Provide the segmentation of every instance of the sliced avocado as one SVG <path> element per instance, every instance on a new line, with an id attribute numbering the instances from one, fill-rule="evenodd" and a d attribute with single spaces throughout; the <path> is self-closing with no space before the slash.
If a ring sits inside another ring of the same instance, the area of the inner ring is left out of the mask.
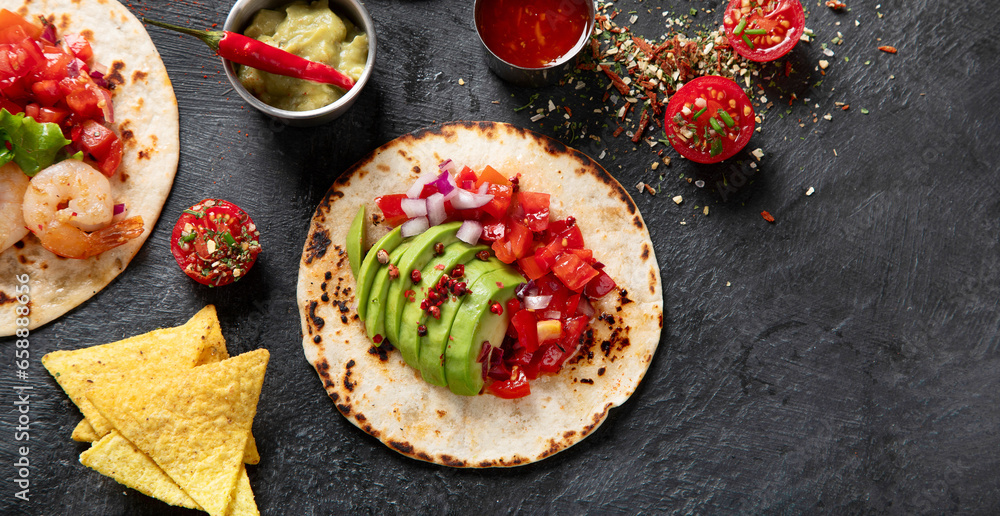
<path id="1" fill-rule="evenodd" d="M 368 252 L 360 267 L 356 285 L 359 317 L 364 320 L 366 316 L 367 304 L 369 293 L 376 273 L 381 265 L 377 259 L 377 252 L 384 248 L 388 253 L 396 248 L 402 242 L 401 227 L 397 227 L 381 238 Z"/>
<path id="2" fill-rule="evenodd" d="M 366 332 L 369 338 L 375 341 L 376 346 L 381 344 L 386 336 L 385 329 L 385 306 L 387 294 L 392 283 L 399 282 L 400 278 L 393 279 L 389 278 L 389 265 L 396 265 L 408 249 L 410 242 L 403 242 L 390 253 L 388 264 L 380 267 L 376 272 L 366 304 L 367 310 L 365 321 Z M 383 338 L 376 339 L 377 334 Z M 396 341 L 391 341 L 394 345 Z"/>
<path id="3" fill-rule="evenodd" d="M 419 357 L 419 345 L 418 326 L 424 323 L 427 313 L 420 308 L 421 301 L 427 298 L 430 287 L 434 287 L 443 275 L 452 271 L 457 264 L 464 264 L 473 258 L 479 252 L 490 248 L 486 246 L 471 246 L 463 242 L 455 242 L 447 247 L 442 254 L 431 259 L 423 269 L 421 281 L 412 300 L 404 299 L 402 307 L 402 315 L 397 337 L 397 341 L 393 343 L 401 352 L 404 357 Z M 416 359 L 410 366 L 416 369 L 421 369 Z M 458 281 L 467 281 L 464 277 Z"/>
<path id="4" fill-rule="evenodd" d="M 411 271 L 416 270 L 422 270 L 426 264 L 434 255 L 434 248 L 436 243 L 442 243 L 445 247 L 457 241 L 456 234 L 462 222 L 453 222 L 432 227 L 410 240 L 410 247 L 398 264 L 401 281 L 391 283 L 389 290 L 385 307 L 386 334 L 390 341 L 395 344 L 398 340 L 398 331 L 401 320 L 403 302 L 406 291 L 412 289 L 414 285 L 411 278 Z M 408 357 L 404 353 L 403 358 L 408 363 L 416 363 L 416 357 Z"/>
<path id="5" fill-rule="evenodd" d="M 420 338 L 419 351 L 420 364 L 419 368 L 424 380 L 435 385 L 447 386 L 445 374 L 445 350 L 452 332 L 454 319 L 460 308 L 471 294 L 467 293 L 463 296 L 440 305 L 441 313 L 439 319 L 429 317 L 425 318 L 425 324 L 427 328 L 427 334 Z M 505 267 L 498 259 L 492 257 L 486 261 L 474 259 L 465 264 L 465 273 L 464 278 L 469 289 L 484 275 Z"/>
<path id="6" fill-rule="evenodd" d="M 461 395 L 478 395 L 484 384 L 482 376 L 482 364 L 477 361 L 483 342 L 487 341 L 495 347 L 499 347 L 506 331 L 509 318 L 506 302 L 515 295 L 515 289 L 525 280 L 513 268 L 505 267 L 484 275 L 470 287 L 471 292 L 458 309 L 452 324 L 451 334 L 445 352 L 445 377 L 449 388 L 453 393 Z M 501 303 L 502 314 L 495 314 L 489 309 L 493 302 Z"/>
<path id="7" fill-rule="evenodd" d="M 365 204 L 361 204 L 349 228 L 346 243 L 346 249 L 351 270 L 354 277 L 358 279 L 358 274 L 363 258 L 362 251 L 364 240 Z"/>

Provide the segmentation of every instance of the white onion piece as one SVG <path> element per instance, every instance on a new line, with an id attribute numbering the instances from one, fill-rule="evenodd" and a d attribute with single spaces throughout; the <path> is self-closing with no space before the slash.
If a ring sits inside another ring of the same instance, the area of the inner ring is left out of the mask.
<path id="1" fill-rule="evenodd" d="M 554 311 L 549 311 L 545 312 L 541 315 L 540 320 L 559 320 L 562 315 L 559 311 L 552 310 Z"/>
<path id="2" fill-rule="evenodd" d="M 486 194 L 488 189 L 489 183 L 485 183 L 479 186 L 478 193 L 481 194 Z"/>
<path id="3" fill-rule="evenodd" d="M 464 220 L 456 235 L 459 240 L 471 245 L 475 245 L 478 241 L 482 233 L 482 224 L 474 220 Z"/>
<path id="4" fill-rule="evenodd" d="M 447 201 L 451 200 L 458 195 L 460 191 L 463 191 L 461 189 L 456 187 L 446 194 L 444 196 L 443 201 Z"/>
<path id="5" fill-rule="evenodd" d="M 401 227 L 401 235 L 403 238 L 420 234 L 428 229 L 430 225 L 426 217 L 417 217 L 404 222 Z"/>
<path id="6" fill-rule="evenodd" d="M 427 215 L 427 204 L 425 199 L 415 199 L 405 198 L 400 201 L 400 206 L 409 220 L 415 217 L 422 217 Z"/>
<path id="7" fill-rule="evenodd" d="M 427 198 L 428 221 L 431 226 L 435 226 L 441 224 L 447 217 L 445 206 L 444 195 L 440 193 L 436 193 Z"/>
<path id="8" fill-rule="evenodd" d="M 408 198 L 415 199 L 419 198 L 424 186 L 436 180 L 438 175 L 434 174 L 424 174 L 417 179 L 411 187 L 407 190 L 406 195 Z"/>
<path id="9" fill-rule="evenodd" d="M 530 295 L 528 296 L 524 296 L 523 300 L 525 305 L 525 308 L 531 310 L 539 310 L 547 308 L 553 296 L 551 295 Z"/>
<path id="10" fill-rule="evenodd" d="M 452 199 L 452 206 L 457 209 L 471 209 L 478 208 L 487 204 L 494 198 L 494 194 L 476 194 L 463 190 L 457 190 L 458 192 L 454 199 Z"/>

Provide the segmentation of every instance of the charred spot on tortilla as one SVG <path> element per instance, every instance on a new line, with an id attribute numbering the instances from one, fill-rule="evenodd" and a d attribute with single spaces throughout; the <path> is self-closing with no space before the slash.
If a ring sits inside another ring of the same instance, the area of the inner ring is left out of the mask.
<path id="1" fill-rule="evenodd" d="M 141 81 L 145 82 L 146 78 L 149 77 L 147 73 L 141 70 L 136 70 L 132 75 L 132 79 L 133 83 Z"/>
<path id="2" fill-rule="evenodd" d="M 322 342 L 322 337 L 319 335 L 315 335 L 313 338 L 314 343 L 319 344 Z"/>
<path id="3" fill-rule="evenodd" d="M 320 297 L 321 301 L 325 303 L 330 302 L 330 298 L 328 294 L 329 293 L 324 292 Z"/>
<path id="4" fill-rule="evenodd" d="M 315 260 L 319 259 L 324 257 L 327 251 L 328 246 L 332 243 L 328 229 L 318 229 L 311 234 L 305 257 L 305 263 L 310 264 Z"/>
<path id="5" fill-rule="evenodd" d="M 633 302 L 628 296 L 628 292 L 627 289 L 621 289 L 619 292 L 619 304 L 623 306 Z"/>
<path id="6" fill-rule="evenodd" d="M 362 423 L 366 421 L 368 419 L 361 413 L 356 413 L 354 417 L 357 421 Z"/>
<path id="7" fill-rule="evenodd" d="M 412 454 L 413 450 L 413 446 L 409 443 L 404 441 L 403 442 L 391 440 L 388 443 L 389 446 L 407 455 Z"/>
<path id="8" fill-rule="evenodd" d="M 322 329 L 325 324 L 325 322 L 323 318 L 316 315 L 315 311 L 318 304 L 316 301 L 311 301 L 309 309 L 309 315 L 312 322 L 313 327 L 318 331 Z"/>
<path id="9" fill-rule="evenodd" d="M 421 172 L 420 166 L 416 165 L 411 169 L 414 174 L 419 175 Z"/>
<path id="10" fill-rule="evenodd" d="M 0 292 L 0 305 L 17 302 L 15 297 L 9 297 L 5 292 L 1 291 Z"/>
<path id="11" fill-rule="evenodd" d="M 378 164 L 377 166 L 376 164 L 376 169 L 382 172 L 389 172 L 390 169 L 391 168 L 383 164 Z"/>
<path id="12" fill-rule="evenodd" d="M 643 261 L 647 260 L 650 254 L 650 249 L 648 245 L 649 244 L 643 243 L 642 246 L 642 251 L 640 255 L 640 257 Z"/>
<path id="13" fill-rule="evenodd" d="M 125 69 L 126 65 L 121 61 L 115 60 L 117 61 L 113 61 L 105 75 L 105 79 L 109 85 L 109 89 L 113 90 L 116 86 L 125 84 L 125 80 L 121 73 Z"/>
<path id="14" fill-rule="evenodd" d="M 385 344 L 377 347 L 373 345 L 368 350 L 369 354 L 377 356 L 381 362 L 386 362 L 388 359 L 388 352 L 385 348 Z"/>

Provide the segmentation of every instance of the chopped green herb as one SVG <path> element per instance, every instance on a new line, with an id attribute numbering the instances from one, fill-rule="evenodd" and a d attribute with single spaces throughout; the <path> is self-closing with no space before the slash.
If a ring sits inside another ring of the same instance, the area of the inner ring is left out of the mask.
<path id="1" fill-rule="evenodd" d="M 865 108 L 861 108 L 861 110 L 860 110 L 862 114 L 869 114 L 869 110 Z"/>
<path id="2" fill-rule="evenodd" d="M 529 99 L 528 103 L 520 107 L 514 108 L 513 110 L 514 112 L 518 112 L 528 108 L 532 106 L 533 104 L 537 99 L 539 95 L 540 94 L 536 93 L 530 96 Z"/>

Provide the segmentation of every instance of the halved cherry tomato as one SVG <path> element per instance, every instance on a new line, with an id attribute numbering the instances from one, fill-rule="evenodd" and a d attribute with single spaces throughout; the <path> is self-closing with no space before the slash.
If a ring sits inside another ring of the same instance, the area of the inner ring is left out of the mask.
<path id="1" fill-rule="evenodd" d="M 184 211 L 174 228 L 171 237 L 171 251 L 182 270 L 190 277 L 200 283 L 212 286 L 226 285 L 243 278 L 253 265 L 261 249 L 259 242 L 259 231 L 247 213 L 234 204 L 219 199 L 206 199 Z"/>
<path id="2" fill-rule="evenodd" d="M 742 56 L 753 61 L 764 62 L 776 60 L 788 53 L 797 43 L 804 32 L 805 24 L 804 12 L 800 0 L 731 0 L 724 14 L 724 28 L 730 45 Z"/>
<path id="3" fill-rule="evenodd" d="M 688 159 L 700 163 L 716 163 L 734 155 L 746 146 L 755 128 L 754 111 L 749 99 L 740 86 L 731 80 L 720 76 L 703 76 L 690 81 L 672 96 L 666 110 L 664 125 L 665 134 L 675 150 Z"/>

